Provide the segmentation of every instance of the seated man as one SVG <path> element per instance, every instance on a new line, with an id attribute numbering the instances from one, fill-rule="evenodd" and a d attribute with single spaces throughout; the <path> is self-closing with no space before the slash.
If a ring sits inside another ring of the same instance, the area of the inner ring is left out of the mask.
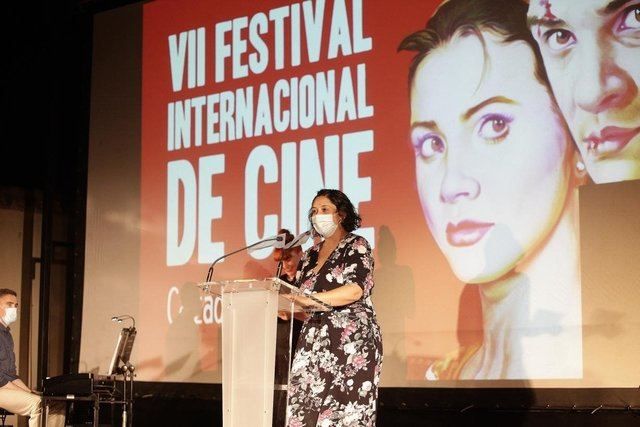
<path id="1" fill-rule="evenodd" d="M 14 350 L 14 342 L 8 326 L 17 320 L 18 301 L 16 292 L 10 289 L 0 289 L 0 407 L 15 414 L 29 416 L 29 427 L 39 427 L 42 409 L 41 397 L 30 390 L 17 375 Z M 65 426 L 64 408 L 63 404 L 51 405 L 50 414 L 47 419 L 47 426 Z"/>

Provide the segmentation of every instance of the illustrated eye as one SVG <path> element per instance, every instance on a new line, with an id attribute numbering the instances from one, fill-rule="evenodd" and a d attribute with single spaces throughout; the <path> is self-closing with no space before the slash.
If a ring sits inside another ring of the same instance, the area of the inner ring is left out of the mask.
<path id="1" fill-rule="evenodd" d="M 424 159 L 430 159 L 439 154 L 444 153 L 446 146 L 444 140 L 438 135 L 431 133 L 422 134 L 414 135 L 413 142 L 414 148 L 416 155 L 421 157 Z"/>
<path id="2" fill-rule="evenodd" d="M 492 114 L 482 118 L 478 134 L 480 137 L 490 142 L 501 142 L 509 133 L 509 125 L 512 120 L 509 118 L 502 115 Z"/>
<path id="3" fill-rule="evenodd" d="M 563 51 L 567 49 L 573 45 L 576 41 L 574 34 L 569 31 L 561 29 L 553 29 L 555 30 L 550 30 L 545 33 L 544 39 L 548 47 L 552 50 L 558 52 Z"/>
<path id="4" fill-rule="evenodd" d="M 631 30 L 636 30 L 640 29 L 640 5 L 636 5 L 627 9 L 622 13 L 622 17 L 620 23 L 618 27 L 618 31 Z"/>

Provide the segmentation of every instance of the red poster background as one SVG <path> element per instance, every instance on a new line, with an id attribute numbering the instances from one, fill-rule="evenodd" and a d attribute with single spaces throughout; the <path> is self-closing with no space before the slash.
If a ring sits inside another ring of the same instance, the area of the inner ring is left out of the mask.
<path id="1" fill-rule="evenodd" d="M 274 71 L 272 55 L 267 72 L 235 80 L 228 78 L 221 84 L 214 83 L 213 39 L 215 23 L 270 10 L 288 3 L 281 1 L 226 1 L 212 2 L 190 0 L 186 1 L 156 1 L 145 5 L 143 35 L 141 208 L 140 329 L 144 329 L 137 351 L 139 370 L 143 379 L 164 380 L 167 362 L 162 349 L 171 347 L 167 317 L 167 295 L 172 285 L 182 289 L 185 283 L 202 281 L 209 266 L 197 263 L 197 251 L 186 266 L 166 267 L 167 163 L 181 158 L 190 161 L 196 170 L 198 157 L 225 153 L 225 173 L 214 177 L 214 194 L 223 196 L 223 218 L 213 222 L 214 241 L 223 241 L 227 252 L 250 243 L 244 241 L 244 166 L 250 151 L 260 144 L 270 145 L 278 154 L 280 144 L 316 137 L 322 163 L 322 141 L 325 136 L 374 129 L 374 151 L 360 155 L 359 176 L 372 178 L 371 201 L 358 206 L 365 225 L 375 227 L 376 284 L 374 298 L 385 339 L 385 375 L 400 374 L 407 379 L 421 379 L 428 359 L 441 355 L 457 347 L 456 337 L 457 307 L 462 286 L 453 276 L 444 258 L 432 240 L 424 220 L 416 192 L 413 151 L 409 141 L 409 112 L 407 76 L 411 53 L 397 52 L 398 45 L 405 36 L 422 27 L 434 10 L 436 1 L 364 2 L 364 35 L 372 38 L 373 50 L 311 64 L 306 60 L 303 34 L 302 65 Z M 167 152 L 167 103 L 224 91 L 267 83 L 271 89 L 276 80 L 350 66 L 354 72 L 358 63 L 365 63 L 367 75 L 367 103 L 375 108 L 374 117 L 234 141 Z M 171 85 L 168 36 L 203 26 L 207 30 L 206 86 L 173 93 Z M 271 260 L 256 261 L 246 254 L 238 254 L 216 267 L 216 278 L 236 278 L 265 277 L 273 274 L 274 266 Z M 192 380 L 219 378 L 218 325 L 199 325 L 198 332 L 200 363 L 205 375 Z M 280 184 L 260 184 L 260 215 L 280 213 Z M 327 0 L 321 58 L 326 58 L 329 23 L 333 2 Z M 177 313 L 179 302 L 168 308 Z M 347 9 L 351 15 L 351 2 L 347 1 Z"/>

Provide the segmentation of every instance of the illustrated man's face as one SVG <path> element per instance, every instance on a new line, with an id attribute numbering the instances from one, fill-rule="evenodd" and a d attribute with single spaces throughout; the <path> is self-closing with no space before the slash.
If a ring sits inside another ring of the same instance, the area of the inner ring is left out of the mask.
<path id="1" fill-rule="evenodd" d="M 532 33 L 539 45 L 553 90 L 592 179 L 598 183 L 640 179 L 640 96 L 638 88 L 640 80 L 640 0 L 530 0 L 528 16 Z"/>

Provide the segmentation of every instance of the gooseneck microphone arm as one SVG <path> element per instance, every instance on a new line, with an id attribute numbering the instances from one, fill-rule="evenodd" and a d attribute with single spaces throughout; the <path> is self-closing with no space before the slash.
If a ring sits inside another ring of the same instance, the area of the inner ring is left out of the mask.
<path id="1" fill-rule="evenodd" d="M 111 321 L 119 323 L 122 323 L 123 320 L 128 320 L 126 319 L 132 320 L 134 330 L 135 328 L 135 319 L 133 316 L 129 315 L 122 315 L 118 316 L 113 316 L 111 319 Z"/>
<path id="2" fill-rule="evenodd" d="M 274 237 L 273 237 L 262 240 L 245 247 L 239 249 L 229 253 L 225 254 L 213 261 L 208 270 L 206 278 L 205 283 L 211 282 L 213 276 L 214 266 L 220 261 L 230 256 L 235 254 L 269 242 L 284 242 L 284 235 L 279 235 Z"/>
<path id="3" fill-rule="evenodd" d="M 314 230 L 310 229 L 304 232 L 303 232 L 297 236 L 291 241 L 284 246 L 284 249 L 290 249 L 299 246 L 303 245 L 313 234 L 313 231 Z"/>

